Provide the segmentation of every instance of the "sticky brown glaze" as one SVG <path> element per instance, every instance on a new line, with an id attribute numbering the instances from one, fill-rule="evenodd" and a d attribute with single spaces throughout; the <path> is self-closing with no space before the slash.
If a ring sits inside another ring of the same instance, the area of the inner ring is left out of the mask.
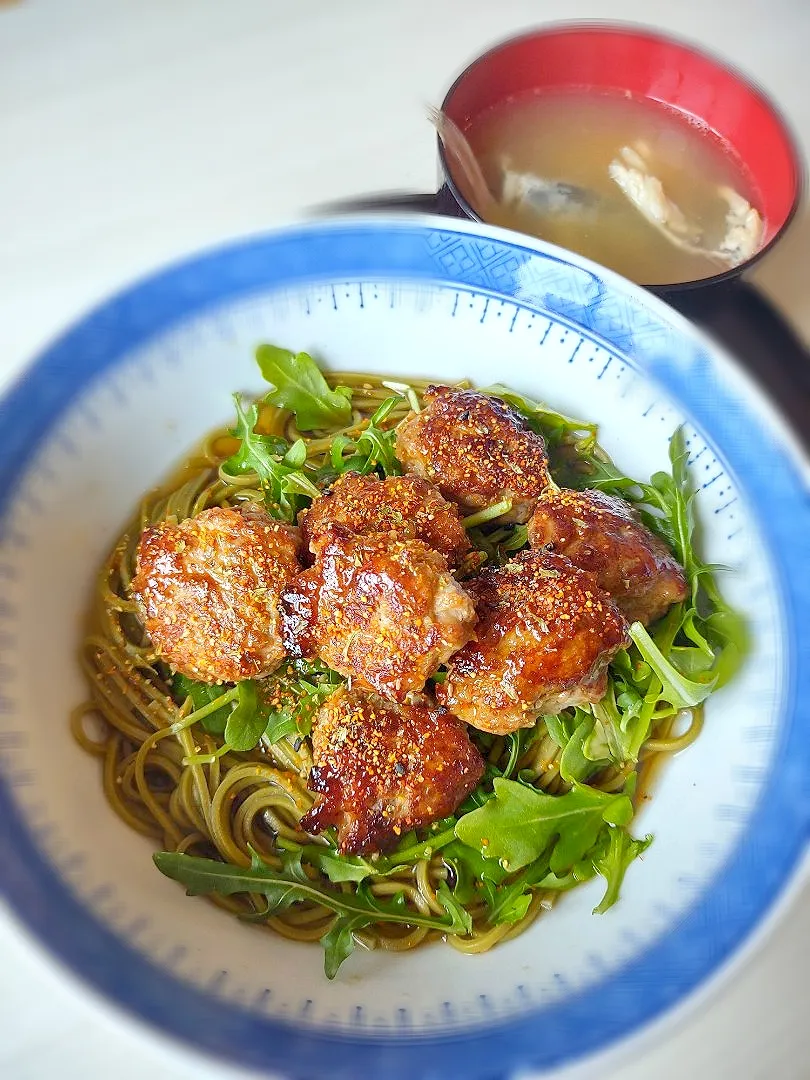
<path id="1" fill-rule="evenodd" d="M 131 589 L 156 652 L 173 670 L 206 683 L 229 682 L 269 675 L 284 659 L 279 607 L 280 594 L 300 569 L 300 533 L 295 527 L 273 520 L 264 509 L 252 503 L 236 508 L 211 508 L 178 524 L 166 523 L 145 529 L 139 541 L 136 556 L 136 572 Z"/>
<path id="2" fill-rule="evenodd" d="M 367 693 L 341 688 L 331 695 L 315 718 L 312 735 L 314 765 L 307 785 L 319 798 L 300 823 L 305 830 L 318 833 L 328 826 L 337 827 L 339 849 L 344 853 L 368 853 L 393 848 L 403 832 L 426 826 L 437 819 L 450 815 L 479 782 L 484 771 L 483 759 L 470 740 L 465 726 L 455 717 L 425 699 L 415 704 L 399 705 Z"/>
<path id="3" fill-rule="evenodd" d="M 600 589 L 592 575 L 579 569 L 563 557 L 543 551 L 526 551 L 501 568 L 489 568 L 466 584 L 474 598 L 479 618 L 476 637 L 449 661 L 446 681 L 436 687 L 436 698 L 463 721 L 485 731 L 502 734 L 533 724 L 540 713 L 556 713 L 566 706 L 599 700 L 605 695 L 608 663 L 619 649 L 628 644 L 627 623 L 607 593 Z"/>
<path id="4" fill-rule="evenodd" d="M 445 557 L 418 540 L 403 540 L 393 532 L 358 537 L 343 526 L 335 526 L 314 538 L 315 562 L 285 590 L 282 601 L 285 644 L 292 656 L 317 657 L 359 686 L 400 702 L 410 693 L 421 690 L 429 676 L 472 637 L 476 613 L 468 593 L 451 577 Z"/>
<path id="5" fill-rule="evenodd" d="M 467 515 L 508 498 L 512 500 L 512 510 L 501 519 L 507 522 L 527 522 L 539 496 L 548 484 L 548 459 L 544 439 L 531 429 L 517 411 L 500 399 L 475 391 L 430 385 L 425 393 L 423 412 L 409 414 L 397 429 L 397 456 L 407 470 L 435 483 L 444 497 L 457 503 Z"/>
<path id="6" fill-rule="evenodd" d="M 451 568 L 458 566 L 471 547 L 456 505 L 447 501 L 433 484 L 415 475 L 393 476 L 381 480 L 375 475 L 363 476 L 357 473 L 347 473 L 339 478 L 327 493 L 298 516 L 305 543 L 309 546 L 313 538 L 335 523 L 344 525 L 354 533 L 394 532 L 402 539 L 418 539 L 445 555 Z"/>
<path id="7" fill-rule="evenodd" d="M 666 545 L 641 522 L 634 510 L 625 500 L 594 490 L 578 492 L 564 489 L 543 493 L 528 528 L 529 540 L 533 547 L 551 547 L 582 569 L 592 572 L 600 586 L 608 592 L 629 621 L 639 620 L 646 625 L 663 616 L 672 604 L 687 596 L 687 584 L 684 572 Z"/>

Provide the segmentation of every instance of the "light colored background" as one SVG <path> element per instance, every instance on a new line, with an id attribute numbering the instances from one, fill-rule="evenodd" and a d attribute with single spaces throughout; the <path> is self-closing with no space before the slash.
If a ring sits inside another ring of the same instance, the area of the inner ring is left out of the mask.
<path id="1" fill-rule="evenodd" d="M 806 151 L 810 144 L 810 1 L 800 0 L 614 0 L 613 4 L 523 0 L 162 0 L 0 0 L 0 385 L 62 327 L 107 293 L 181 253 L 275 224 L 318 202 L 381 189 L 431 190 L 436 178 L 432 136 L 424 116 L 424 102 L 437 101 L 460 67 L 495 39 L 553 18 L 608 17 L 642 21 L 677 32 L 721 52 L 757 78 L 782 106 Z M 716 1080 L 801 1079 L 810 1076 L 810 891 L 804 890 L 755 957 L 711 1001 L 611 1070 L 587 1070 L 602 1080 L 665 1080 L 698 1074 Z M 95 1078 L 113 1071 L 118 1080 L 212 1080 L 224 1072 L 117 1018 L 51 965 L 0 910 L 0 1076 L 12 1080 L 51 1076 Z M 755 275 L 760 285 L 810 342 L 810 218 L 805 214 Z"/>

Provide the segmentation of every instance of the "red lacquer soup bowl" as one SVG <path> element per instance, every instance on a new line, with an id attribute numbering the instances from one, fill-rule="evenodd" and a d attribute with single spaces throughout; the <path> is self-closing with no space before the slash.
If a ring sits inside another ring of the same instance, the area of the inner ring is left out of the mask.
<path id="1" fill-rule="evenodd" d="M 777 109 L 751 80 L 699 48 L 644 28 L 601 23 L 553 24 L 498 44 L 470 64 L 453 83 L 441 108 L 464 131 L 469 130 L 483 113 L 534 93 L 582 90 L 625 93 L 675 110 L 721 144 L 738 162 L 763 222 L 762 242 L 754 255 L 739 265 L 702 279 L 649 286 L 658 293 L 717 287 L 738 277 L 770 250 L 786 230 L 799 205 L 803 184 L 802 163 L 789 127 Z M 474 220 L 482 219 L 464 194 L 453 164 L 440 142 L 439 153 L 445 183 L 460 212 Z"/>

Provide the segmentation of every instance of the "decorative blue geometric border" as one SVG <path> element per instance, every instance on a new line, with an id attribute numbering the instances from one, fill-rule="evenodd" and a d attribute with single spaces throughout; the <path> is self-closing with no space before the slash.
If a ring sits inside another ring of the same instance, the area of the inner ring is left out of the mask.
<path id="1" fill-rule="evenodd" d="M 0 780 L 0 872 L 5 896 L 30 930 L 79 975 L 114 1001 L 165 1031 L 238 1064 L 275 1069 L 301 1080 L 354 1080 L 361 1073 L 401 1080 L 462 1077 L 466 1080 L 494 1080 L 524 1068 L 552 1068 L 604 1048 L 675 1005 L 717 971 L 767 914 L 805 850 L 810 814 L 810 577 L 807 573 L 806 538 L 810 533 L 810 491 L 797 463 L 770 425 L 718 379 L 712 357 L 664 306 L 610 274 L 550 249 L 516 242 L 487 227 L 376 220 L 304 226 L 230 245 L 170 267 L 107 301 L 51 346 L 0 402 L 0 530 L 16 478 L 57 419 L 101 372 L 179 319 L 246 294 L 304 281 L 391 280 L 431 281 L 484 290 L 579 324 L 648 371 L 713 439 L 753 507 L 778 571 L 789 644 L 783 732 L 773 766 L 776 778 L 753 811 L 747 832 L 709 890 L 670 933 L 606 982 L 543 1010 L 542 1021 L 530 1014 L 483 1029 L 374 1037 L 372 1033 L 315 1031 L 252 1015 L 176 980 L 117 938 L 73 898 L 51 866 L 41 857 L 6 783 Z"/>

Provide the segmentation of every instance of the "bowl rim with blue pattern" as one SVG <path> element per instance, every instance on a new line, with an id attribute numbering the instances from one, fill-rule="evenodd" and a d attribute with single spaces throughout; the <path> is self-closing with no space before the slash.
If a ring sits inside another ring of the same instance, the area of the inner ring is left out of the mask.
<path id="1" fill-rule="evenodd" d="M 509 301 L 532 313 L 545 313 L 634 360 L 709 432 L 744 485 L 775 561 L 788 633 L 783 721 L 771 768 L 779 778 L 754 805 L 743 836 L 704 893 L 669 930 L 608 979 L 542 1009 L 542 1038 L 538 1038 L 539 1015 L 533 1010 L 477 1027 L 379 1032 L 311 1027 L 257 1015 L 174 978 L 97 919 L 69 888 L 43 852 L 14 798 L 14 779 L 0 740 L 0 877 L 4 896 L 21 922 L 55 957 L 106 998 L 167 1033 L 243 1066 L 273 1069 L 295 1077 L 352 1077 L 366 1070 L 395 1078 L 439 1076 L 506 1077 L 523 1068 L 551 1069 L 614 1049 L 616 1044 L 698 998 L 762 938 L 803 862 L 810 823 L 810 667 L 799 660 L 810 655 L 810 626 L 801 616 L 810 608 L 810 587 L 799 537 L 810 534 L 810 483 L 807 462 L 778 418 L 750 383 L 744 396 L 731 396 L 716 371 L 727 363 L 693 327 L 658 300 L 608 271 L 553 247 L 480 224 L 428 218 L 373 217 L 304 224 L 237 241 L 191 257 L 148 276 L 96 308 L 49 346 L 0 400 L 0 539 L 8 529 L 7 513 L 21 471 L 63 415 L 101 372 L 183 320 L 260 291 L 316 281 L 388 280 L 470 290 L 489 301 Z M 14 709 L 0 681 L 0 727 Z"/>

